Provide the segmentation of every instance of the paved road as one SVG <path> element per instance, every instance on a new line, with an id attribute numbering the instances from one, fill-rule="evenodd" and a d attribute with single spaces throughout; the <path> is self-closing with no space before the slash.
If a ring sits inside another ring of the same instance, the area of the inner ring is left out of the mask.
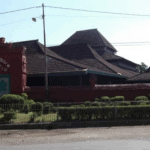
<path id="1" fill-rule="evenodd" d="M 101 149 L 101 150 L 106 149 L 104 150 L 110 149 L 112 150 L 118 148 L 125 150 L 123 149 L 130 149 L 135 150 L 133 149 L 139 150 L 137 149 L 144 150 L 150 150 L 150 126 L 136 126 L 132 127 L 114 127 L 106 128 L 102 127 L 96 128 L 85 128 L 73 129 L 69 129 L 45 130 L 22 130 L 0 131 L 0 150 L 3 149 L 26 149 L 30 150 L 31 149 L 41 149 L 45 150 L 50 149 L 54 150 L 57 149 L 66 149 L 66 147 L 69 149 L 90 149 L 94 150 Z"/>
<path id="2" fill-rule="evenodd" d="M 90 141 L 81 142 L 63 143 L 59 143 L 55 144 L 51 143 L 41 144 L 23 145 L 19 145 L 3 146 L 0 147 L 0 150 L 35 150 L 60 150 L 58 149 L 65 150 L 85 150 L 117 150 L 115 149 L 122 150 L 150 150 L 150 143 L 149 141 L 133 140 L 99 140 L 93 141 L 94 140 Z"/>

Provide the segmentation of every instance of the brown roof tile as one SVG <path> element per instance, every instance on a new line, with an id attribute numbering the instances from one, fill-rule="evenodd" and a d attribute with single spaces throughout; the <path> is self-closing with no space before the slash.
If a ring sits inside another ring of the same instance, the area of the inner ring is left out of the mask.
<path id="1" fill-rule="evenodd" d="M 65 58 L 81 64 L 83 64 L 92 67 L 96 68 L 100 71 L 105 71 L 105 72 L 118 74 L 119 73 L 125 76 L 130 77 L 134 75 L 132 73 L 122 69 L 116 66 L 111 64 L 106 61 L 94 50 L 89 46 L 86 44 L 74 44 L 72 45 L 64 45 L 52 47 L 50 47 L 51 50 L 61 56 Z"/>
<path id="2" fill-rule="evenodd" d="M 150 81 L 150 72 L 145 73 L 147 72 L 143 73 L 142 73 L 132 77 L 127 80 L 129 81 Z"/>
<path id="3" fill-rule="evenodd" d="M 115 52 L 117 52 L 117 51 L 109 42 L 97 29 L 92 29 L 88 30 L 78 31 L 75 33 L 64 42 L 61 44 L 64 45 L 77 44 L 81 43 L 85 43 L 91 46 L 97 46 L 108 47 Z"/>
<path id="4" fill-rule="evenodd" d="M 33 40 L 31 41 L 25 41 L 21 42 L 13 43 L 13 47 L 15 47 L 21 45 L 25 46 L 27 48 L 26 52 L 27 64 L 27 68 L 28 74 L 33 74 L 44 73 L 45 71 L 45 59 L 44 50 L 42 44 L 40 44 L 37 40 Z M 49 73 L 54 72 L 73 71 L 78 71 L 86 68 L 86 66 L 84 66 L 73 63 L 66 61 L 62 58 L 53 52 L 52 51 L 50 56 L 47 56 L 48 60 L 48 68 L 47 70 Z"/>

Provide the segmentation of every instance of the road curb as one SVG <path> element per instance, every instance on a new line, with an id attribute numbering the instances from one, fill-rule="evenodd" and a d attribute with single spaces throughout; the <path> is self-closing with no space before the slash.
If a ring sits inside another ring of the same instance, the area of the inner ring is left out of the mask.
<path id="1" fill-rule="evenodd" d="M 121 126 L 131 126 L 146 125 L 150 125 L 150 120 L 121 120 L 119 121 L 61 121 L 55 122 L 39 123 L 31 123 L 15 124 L 1 124 L 0 126 L 0 130 L 15 130 L 22 129 L 51 129 L 68 128 L 76 128 L 93 127 L 104 127 Z"/>

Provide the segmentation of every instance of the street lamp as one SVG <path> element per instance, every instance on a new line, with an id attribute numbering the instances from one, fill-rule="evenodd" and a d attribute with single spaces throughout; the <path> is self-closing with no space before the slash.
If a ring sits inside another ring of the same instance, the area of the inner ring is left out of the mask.
<path id="1" fill-rule="evenodd" d="M 44 4 L 42 4 L 43 12 L 42 18 L 43 20 L 43 28 L 44 42 L 44 46 L 45 60 L 45 100 L 47 101 L 49 97 L 48 96 L 48 80 L 47 67 L 47 57 L 46 44 L 46 40 L 45 27 L 45 19 L 44 8 Z M 32 21 L 36 22 L 36 18 L 32 18 Z"/>

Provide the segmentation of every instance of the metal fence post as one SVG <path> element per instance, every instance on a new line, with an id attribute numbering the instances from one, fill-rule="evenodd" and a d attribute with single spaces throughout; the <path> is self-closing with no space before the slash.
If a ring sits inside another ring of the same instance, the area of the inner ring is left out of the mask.
<path id="1" fill-rule="evenodd" d="M 59 119 L 59 103 L 57 103 L 57 122 Z"/>
<path id="2" fill-rule="evenodd" d="M 115 121 L 117 118 L 117 108 L 115 103 Z"/>

